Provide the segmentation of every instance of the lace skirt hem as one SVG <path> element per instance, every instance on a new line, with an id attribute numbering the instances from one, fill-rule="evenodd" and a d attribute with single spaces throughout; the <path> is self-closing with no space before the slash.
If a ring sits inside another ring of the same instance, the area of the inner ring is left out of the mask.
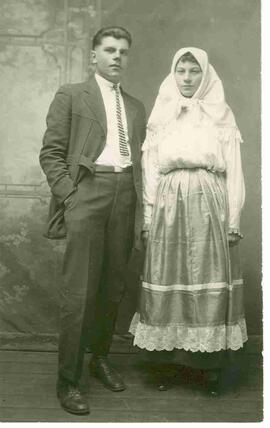
<path id="1" fill-rule="evenodd" d="M 147 325 L 141 322 L 137 312 L 134 316 L 129 329 L 130 333 L 134 335 L 134 344 L 140 348 L 150 351 L 159 351 L 163 350 L 170 351 L 174 349 L 182 349 L 193 352 L 217 352 L 223 350 L 231 350 L 235 351 L 243 347 L 244 342 L 248 340 L 245 318 L 238 320 L 238 322 L 232 325 L 224 325 L 201 327 L 190 327 L 179 325 L 155 326 Z"/>

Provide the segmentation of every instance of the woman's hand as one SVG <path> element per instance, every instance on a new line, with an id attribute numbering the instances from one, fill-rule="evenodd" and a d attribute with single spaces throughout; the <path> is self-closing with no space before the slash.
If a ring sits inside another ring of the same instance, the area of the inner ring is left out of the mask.
<path id="1" fill-rule="evenodd" d="M 149 235 L 149 231 L 143 231 L 142 234 L 142 239 L 144 247 L 146 248 L 148 240 Z"/>
<path id="2" fill-rule="evenodd" d="M 234 246 L 238 244 L 241 238 L 241 236 L 234 233 L 230 233 L 229 232 L 228 237 L 229 246 Z"/>

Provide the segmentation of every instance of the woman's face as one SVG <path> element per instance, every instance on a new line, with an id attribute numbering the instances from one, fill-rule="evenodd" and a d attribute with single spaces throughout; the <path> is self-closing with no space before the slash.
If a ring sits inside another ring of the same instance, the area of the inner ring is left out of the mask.
<path id="1" fill-rule="evenodd" d="M 174 72 L 176 82 L 181 94 L 185 97 L 191 98 L 195 93 L 199 87 L 202 79 L 202 72 L 201 68 L 198 64 L 188 61 L 182 62 L 180 58 L 177 64 L 175 70 L 175 74 Z"/>

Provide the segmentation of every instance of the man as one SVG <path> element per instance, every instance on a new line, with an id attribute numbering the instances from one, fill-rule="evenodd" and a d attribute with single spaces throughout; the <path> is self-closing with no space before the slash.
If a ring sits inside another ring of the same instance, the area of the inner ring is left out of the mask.
<path id="1" fill-rule="evenodd" d="M 93 354 L 90 365 L 91 370 L 105 386 L 113 391 L 122 391 L 126 387 L 118 373 L 111 366 L 107 358 L 111 343 L 119 304 L 124 291 L 126 268 L 132 247 L 140 248 L 142 198 L 141 193 L 141 145 L 145 136 L 145 111 L 142 103 L 125 93 L 119 84 L 122 73 L 127 67 L 131 36 L 126 30 L 120 27 L 107 27 L 97 32 L 93 39 L 93 61 L 96 65 L 96 72 L 92 81 L 76 84 L 67 84 L 59 89 L 50 107 L 47 118 L 47 126 L 40 155 L 40 162 L 52 192 L 47 237 L 54 238 L 66 236 L 66 247 L 63 272 L 64 278 L 61 295 L 59 354 L 59 373 L 57 391 L 61 405 L 66 411 L 77 414 L 89 413 L 88 401 L 79 389 L 85 346 L 90 345 Z"/>

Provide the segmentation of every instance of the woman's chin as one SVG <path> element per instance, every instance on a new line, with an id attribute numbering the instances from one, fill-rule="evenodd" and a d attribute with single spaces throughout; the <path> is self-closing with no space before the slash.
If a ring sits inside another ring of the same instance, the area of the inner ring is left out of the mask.
<path id="1" fill-rule="evenodd" d="M 192 94 L 191 92 L 182 90 L 181 93 L 184 97 L 189 98 L 191 98 L 193 96 L 193 92 Z"/>

